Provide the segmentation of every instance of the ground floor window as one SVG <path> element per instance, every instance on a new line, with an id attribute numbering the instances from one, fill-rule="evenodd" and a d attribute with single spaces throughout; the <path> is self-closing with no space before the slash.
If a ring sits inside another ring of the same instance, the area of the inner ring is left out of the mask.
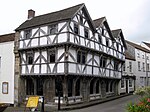
<path id="1" fill-rule="evenodd" d="M 100 93 L 99 92 L 99 84 L 100 86 L 99 81 L 97 81 L 96 86 L 96 94 Z"/>
<path id="2" fill-rule="evenodd" d="M 132 87 L 132 84 L 133 80 L 131 79 L 129 79 L 129 87 Z"/>
<path id="3" fill-rule="evenodd" d="M 106 85 L 106 92 L 109 92 L 109 82 L 107 80 Z"/>
<path id="4" fill-rule="evenodd" d="M 62 81 L 59 79 L 55 79 L 55 96 L 61 95 L 59 96 L 63 97 L 63 90 Z"/>
<path id="5" fill-rule="evenodd" d="M 80 79 L 78 79 L 76 83 L 75 90 L 75 96 L 80 96 Z"/>
<path id="6" fill-rule="evenodd" d="M 121 88 L 124 88 L 125 86 L 124 82 L 125 82 L 123 78 L 121 81 Z"/>
<path id="7" fill-rule="evenodd" d="M 26 94 L 29 95 L 34 95 L 34 84 L 32 79 L 27 79 L 26 82 Z"/>
<path id="8" fill-rule="evenodd" d="M 69 78 L 68 81 L 68 97 L 72 96 L 73 84 L 73 79 Z"/>
<path id="9" fill-rule="evenodd" d="M 93 88 L 94 90 L 94 80 L 92 80 L 90 84 L 90 94 L 93 94 L 94 93 Z"/>

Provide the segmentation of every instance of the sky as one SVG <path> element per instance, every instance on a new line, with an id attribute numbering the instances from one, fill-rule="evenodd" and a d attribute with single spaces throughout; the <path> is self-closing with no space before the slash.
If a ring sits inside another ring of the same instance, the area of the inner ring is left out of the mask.
<path id="1" fill-rule="evenodd" d="M 125 39 L 133 42 L 140 43 L 143 41 L 148 42 L 150 42 L 150 10 L 149 3 L 150 5 L 150 0 L 2 0 L 0 6 L 0 16 L 1 14 L 0 23 L 0 35 L 11 33 L 16 31 L 13 31 L 22 23 L 27 19 L 27 13 L 29 9 L 31 9 L 35 10 L 35 16 L 36 16 L 56 11 L 64 9 L 81 3 L 85 3 L 85 5 L 90 15 L 93 20 L 99 18 L 103 17 L 105 16 L 107 20 L 111 30 L 118 29 L 122 29 L 124 36 Z"/>

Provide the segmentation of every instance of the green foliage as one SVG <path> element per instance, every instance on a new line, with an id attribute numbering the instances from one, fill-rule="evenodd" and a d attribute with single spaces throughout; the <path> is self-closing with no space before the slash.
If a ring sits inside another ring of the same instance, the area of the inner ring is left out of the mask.
<path id="1" fill-rule="evenodd" d="M 150 112 L 150 87 L 143 87 L 145 88 L 140 88 L 135 91 L 134 94 L 142 96 L 141 97 L 141 98 L 139 102 L 140 103 L 136 103 L 132 104 L 134 103 L 129 103 L 127 106 L 127 111 L 130 112 Z"/>

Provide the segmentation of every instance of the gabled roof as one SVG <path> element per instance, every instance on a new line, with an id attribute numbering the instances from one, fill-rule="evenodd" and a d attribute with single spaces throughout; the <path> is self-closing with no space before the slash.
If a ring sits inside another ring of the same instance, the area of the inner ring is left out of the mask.
<path id="1" fill-rule="evenodd" d="M 131 55 L 127 52 L 125 52 L 125 59 L 127 59 L 135 61 L 136 60 L 134 56 Z"/>
<path id="2" fill-rule="evenodd" d="M 12 33 L 8 34 L 0 35 L 0 43 L 12 41 L 14 41 L 15 37 L 15 33 Z"/>
<path id="3" fill-rule="evenodd" d="M 16 31 L 18 30 L 22 30 L 24 29 L 33 27 L 42 25 L 47 24 L 56 23 L 54 22 L 62 21 L 71 20 L 69 19 L 73 18 L 78 11 L 83 8 L 83 9 L 87 14 L 85 15 L 89 16 L 89 18 L 88 22 L 90 23 L 90 28 L 91 26 L 92 30 L 94 30 L 94 26 L 90 17 L 86 8 L 84 4 L 83 3 L 72 7 L 71 7 L 58 11 L 42 15 L 33 17 L 31 20 L 27 20 L 19 26 L 16 30 Z"/>
<path id="4" fill-rule="evenodd" d="M 102 17 L 94 20 L 93 21 L 95 28 L 97 28 L 101 26 L 102 24 L 106 19 L 105 17 Z"/>
<path id="5" fill-rule="evenodd" d="M 144 42 L 143 43 L 149 47 L 150 49 L 150 43 Z"/>
<path id="6" fill-rule="evenodd" d="M 145 52 L 150 53 L 150 51 L 147 49 L 139 45 L 132 42 L 126 40 L 126 44 L 127 43 L 132 46 L 136 48 L 137 49 L 141 50 Z"/>
<path id="7" fill-rule="evenodd" d="M 114 38 L 117 38 L 120 34 L 121 38 L 121 39 L 125 48 L 127 49 L 126 43 L 124 38 L 123 33 L 121 29 L 115 29 L 117 30 L 113 30 L 111 31 Z"/>
<path id="8" fill-rule="evenodd" d="M 94 20 L 93 21 L 95 28 L 98 28 L 103 26 L 104 24 L 107 29 L 108 33 L 112 39 L 113 40 L 115 40 L 112 34 L 109 26 L 105 17 L 101 17 L 103 18 L 99 18 Z"/>

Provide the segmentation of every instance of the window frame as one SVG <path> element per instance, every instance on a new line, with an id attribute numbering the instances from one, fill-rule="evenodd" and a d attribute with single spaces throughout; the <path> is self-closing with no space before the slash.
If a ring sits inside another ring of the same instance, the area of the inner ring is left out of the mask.
<path id="1" fill-rule="evenodd" d="M 77 35 L 79 35 L 79 27 L 75 22 L 74 24 L 74 33 Z"/>
<path id="2" fill-rule="evenodd" d="M 49 50 L 48 53 L 48 62 L 51 63 L 55 63 L 56 61 L 56 51 L 54 50 Z M 52 58 L 55 58 L 53 62 L 51 59 Z M 53 56 L 54 54 L 54 57 Z"/>
<path id="3" fill-rule="evenodd" d="M 26 30 L 24 32 L 24 39 L 30 39 L 32 35 L 32 30 L 30 29 Z"/>
<path id="4" fill-rule="evenodd" d="M 87 56 L 86 52 L 82 51 L 78 51 L 77 54 L 77 63 L 84 64 L 86 64 L 86 60 Z M 83 61 L 83 59 L 84 59 L 84 60 Z"/>
<path id="5" fill-rule="evenodd" d="M 34 63 L 34 53 L 32 52 L 27 52 L 26 58 L 27 60 L 27 64 L 31 65 L 32 64 Z"/>
<path id="6" fill-rule="evenodd" d="M 56 24 L 51 24 L 53 25 L 49 25 L 48 28 L 48 33 L 49 35 L 53 35 L 57 33 L 58 33 L 58 25 Z"/>

